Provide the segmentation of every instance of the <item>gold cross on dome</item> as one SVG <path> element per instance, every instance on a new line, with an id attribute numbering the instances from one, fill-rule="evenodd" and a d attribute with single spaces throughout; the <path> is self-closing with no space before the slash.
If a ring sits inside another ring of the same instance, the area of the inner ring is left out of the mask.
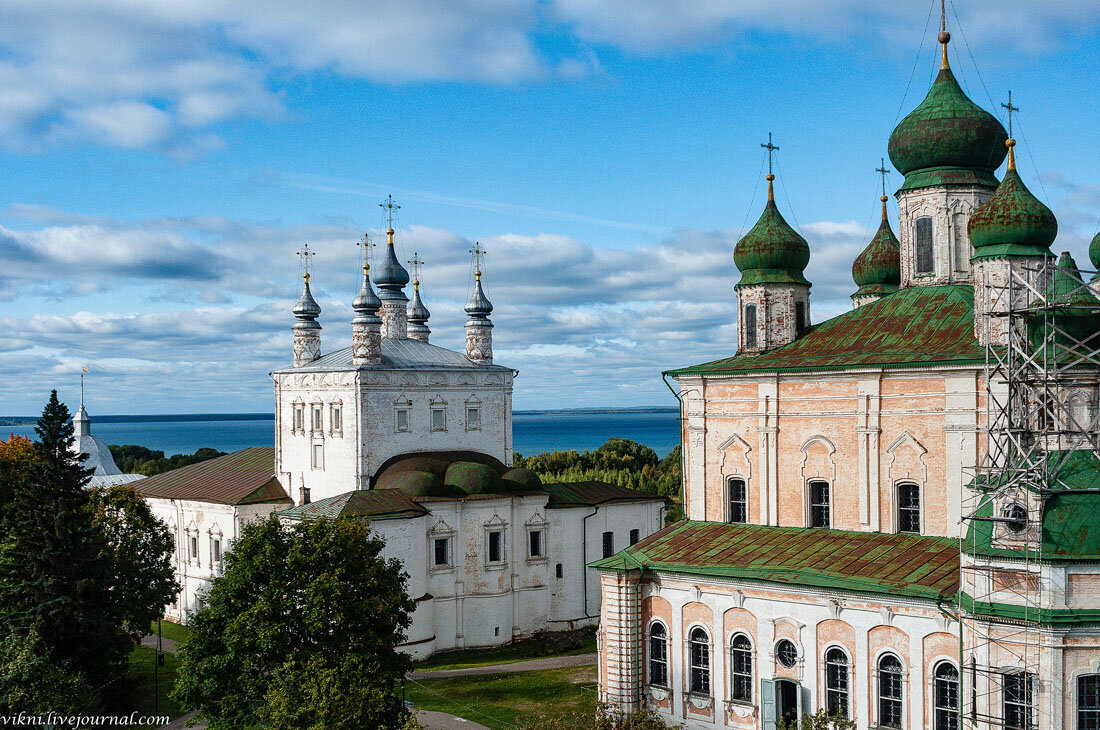
<path id="1" fill-rule="evenodd" d="M 772 134 L 770 131 L 768 141 L 765 145 L 763 142 L 760 146 L 768 150 L 768 155 L 769 175 L 773 174 L 772 166 L 773 158 L 773 152 L 779 150 L 780 148 L 772 144 Z"/>
<path id="2" fill-rule="evenodd" d="M 485 249 L 481 247 L 479 242 L 475 242 L 475 246 L 469 250 L 469 253 L 473 254 L 475 263 L 475 272 L 478 277 L 480 277 L 481 271 L 481 262 L 486 253 Z"/>
<path id="3" fill-rule="evenodd" d="M 418 253 L 414 251 L 414 257 L 406 262 L 413 267 L 414 277 L 414 283 L 419 284 L 419 277 L 422 267 L 425 262 L 419 258 Z"/>

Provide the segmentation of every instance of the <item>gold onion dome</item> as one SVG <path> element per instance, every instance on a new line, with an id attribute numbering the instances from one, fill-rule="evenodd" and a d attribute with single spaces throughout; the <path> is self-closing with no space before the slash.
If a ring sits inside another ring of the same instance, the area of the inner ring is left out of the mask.
<path id="1" fill-rule="evenodd" d="M 1006 143 L 1009 157 L 1008 168 L 1002 181 L 993 195 L 975 210 L 970 219 L 968 226 L 970 242 L 975 251 L 974 259 L 993 258 L 1010 255 L 1021 256 L 1050 256 L 1049 248 L 1056 238 L 1058 229 L 1057 221 L 1052 211 L 1031 193 L 1021 179 L 1016 169 L 1013 148 L 1016 142 L 1010 138 Z"/>
<path id="2" fill-rule="evenodd" d="M 888 294 L 896 291 L 900 282 L 900 244 L 890 226 L 886 206 L 887 199 L 885 195 L 880 198 L 882 205 L 882 219 L 879 229 L 866 247 L 856 258 L 852 267 L 853 278 L 859 289 L 854 296 L 877 294 Z"/>
<path id="3" fill-rule="evenodd" d="M 943 59 L 940 71 L 925 99 L 896 126 L 889 138 L 889 156 L 895 168 L 905 176 L 902 190 L 954 184 L 978 184 L 997 185 L 994 173 L 1005 159 L 1004 143 L 1008 136 L 1004 128 L 996 118 L 970 100 L 960 87 L 947 62 L 946 50 L 950 35 L 945 31 L 939 35 L 943 49 Z"/>
<path id="4" fill-rule="evenodd" d="M 803 273 L 810 260 L 810 251 L 807 241 L 786 222 L 775 204 L 773 184 L 774 176 L 770 173 L 767 177 L 768 183 L 768 200 L 762 215 L 751 229 L 737 243 L 734 250 L 734 262 L 742 276 L 736 288 L 761 284 L 794 284 L 811 285 Z"/>

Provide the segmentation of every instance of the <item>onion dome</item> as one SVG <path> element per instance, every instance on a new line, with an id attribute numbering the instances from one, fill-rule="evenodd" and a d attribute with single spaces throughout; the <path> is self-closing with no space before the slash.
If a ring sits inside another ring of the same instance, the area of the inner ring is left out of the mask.
<path id="1" fill-rule="evenodd" d="M 410 280 L 408 272 L 400 263 L 395 252 L 394 237 L 395 230 L 390 227 L 387 231 L 387 247 L 386 252 L 375 276 L 375 282 L 378 286 L 380 291 L 379 295 L 382 300 L 407 300 L 403 290 Z"/>
<path id="2" fill-rule="evenodd" d="M 882 221 L 878 230 L 870 242 L 856 258 L 852 267 L 853 278 L 859 289 L 853 296 L 880 295 L 892 293 L 897 290 L 900 282 L 900 244 L 890 226 L 886 205 L 887 198 L 884 194 L 881 198 L 882 206 Z"/>
<path id="3" fill-rule="evenodd" d="M 363 267 L 363 283 L 360 291 L 353 301 L 352 306 L 355 316 L 352 323 L 377 323 L 381 321 L 378 315 L 378 311 L 381 306 L 381 301 L 375 293 L 371 285 L 369 274 L 370 266 L 366 263 Z"/>
<path id="4" fill-rule="evenodd" d="M 1089 249 L 1089 254 L 1090 260 L 1094 269 L 1100 272 L 1100 233 L 1097 233 L 1095 237 L 1092 240 Z"/>
<path id="5" fill-rule="evenodd" d="M 493 310 L 493 306 L 484 293 L 481 281 L 481 271 L 479 269 L 475 271 L 475 286 L 464 308 L 470 319 L 487 319 Z"/>
<path id="6" fill-rule="evenodd" d="M 304 283 L 301 296 L 292 311 L 297 320 L 293 327 L 295 329 L 321 329 L 321 325 L 315 320 L 321 314 L 321 307 L 312 296 L 309 283 L 310 276 L 307 272 L 303 277 Z"/>
<path id="7" fill-rule="evenodd" d="M 805 239 L 786 222 L 775 204 L 773 187 L 774 175 L 768 173 L 768 200 L 762 215 L 749 232 L 739 240 L 734 249 L 734 262 L 742 276 L 736 288 L 761 284 L 799 284 L 809 286 L 810 282 L 802 275 L 810 259 L 809 247 Z"/>
<path id="8" fill-rule="evenodd" d="M 1004 143 L 1008 136 L 1004 128 L 996 118 L 970 100 L 960 87 L 947 62 L 946 47 L 950 37 L 945 31 L 940 37 L 943 48 L 943 59 L 940 72 L 924 100 L 895 127 L 889 138 L 889 156 L 895 168 L 906 176 L 901 190 L 956 184 L 975 184 L 996 185 L 995 171 L 1005 159 Z"/>
<path id="9" fill-rule="evenodd" d="M 423 303 L 419 291 L 419 281 L 415 281 L 413 297 L 407 308 L 408 332 L 409 336 L 414 339 L 426 339 L 430 334 L 430 330 L 426 324 L 430 316 L 430 312 Z"/>
<path id="10" fill-rule="evenodd" d="M 993 195 L 974 211 L 968 224 L 969 240 L 975 251 L 974 259 L 992 258 L 1006 256 L 1046 256 L 1057 235 L 1057 221 L 1051 210 L 1034 196 L 1024 184 L 1016 169 L 1013 148 L 1016 140 L 1009 139 L 1005 142 L 1009 157 L 1008 168 L 1002 181 Z"/>
<path id="11" fill-rule="evenodd" d="M 1034 303 L 1028 323 L 1028 336 L 1034 348 L 1047 348 L 1046 360 L 1051 363 L 1067 364 L 1072 363 L 1083 364 L 1080 343 L 1092 339 L 1097 331 L 1100 312 L 1100 302 L 1083 279 L 1073 257 L 1067 252 L 1063 252 L 1057 262 L 1046 290 L 1046 301 Z"/>

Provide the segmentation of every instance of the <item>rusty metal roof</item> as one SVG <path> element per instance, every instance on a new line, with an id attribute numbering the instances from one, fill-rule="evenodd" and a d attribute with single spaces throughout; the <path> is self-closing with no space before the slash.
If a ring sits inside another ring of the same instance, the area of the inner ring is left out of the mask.
<path id="1" fill-rule="evenodd" d="M 983 363 L 985 354 L 974 337 L 973 289 L 966 284 L 907 288 L 818 324 L 794 342 L 759 355 L 740 355 L 699 365 L 668 371 L 671 376 L 773 372 L 829 371 L 868 367 L 901 368 Z"/>
<path id="2" fill-rule="evenodd" d="M 212 502 L 235 505 L 263 503 L 293 503 L 274 474 L 274 447 L 253 447 L 153 476 L 133 483 L 137 492 L 145 497 Z"/>
<path id="3" fill-rule="evenodd" d="M 413 517 L 426 514 L 427 510 L 399 491 L 390 489 L 357 490 L 291 508 L 280 512 L 280 516 L 296 519 L 351 517 L 368 517 L 378 519 L 390 518 Z"/>
<path id="4" fill-rule="evenodd" d="M 691 521 L 678 522 L 611 557 L 591 563 L 591 567 L 607 570 L 629 570 L 641 567 L 646 570 L 757 581 L 938 600 L 955 597 L 959 580 L 959 552 L 957 540 L 943 537 Z"/>
<path id="5" fill-rule="evenodd" d="M 612 502 L 665 500 L 665 498 L 655 493 L 642 491 L 598 481 L 586 481 L 569 483 L 543 484 L 535 490 L 546 492 L 551 496 L 546 507 L 555 508 L 584 505 L 593 506 Z"/>

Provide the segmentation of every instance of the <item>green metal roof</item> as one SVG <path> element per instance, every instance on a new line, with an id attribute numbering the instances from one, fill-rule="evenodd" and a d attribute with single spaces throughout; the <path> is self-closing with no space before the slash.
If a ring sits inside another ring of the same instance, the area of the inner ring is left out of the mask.
<path id="1" fill-rule="evenodd" d="M 887 216 L 884 201 L 883 206 L 883 217 L 880 227 L 873 238 L 853 262 L 852 271 L 853 279 L 859 288 L 854 296 L 892 293 L 897 290 L 900 282 L 900 244 L 890 226 Z"/>
<path id="2" fill-rule="evenodd" d="M 558 508 L 576 506 L 592 506 L 615 502 L 665 500 L 665 498 L 658 494 L 597 481 L 543 484 L 536 489 L 549 494 L 548 508 Z"/>
<path id="3" fill-rule="evenodd" d="M 778 210 L 771 193 L 771 181 L 769 181 L 769 198 L 762 214 L 754 226 L 736 243 L 734 251 L 734 263 L 743 276 L 735 288 L 763 284 L 790 284 L 811 285 L 803 274 L 810 260 L 810 251 L 807 241 L 789 225 Z"/>
<path id="4" fill-rule="evenodd" d="M 1014 167 L 1010 167 L 994 194 L 974 211 L 968 224 L 968 230 L 970 241 L 975 250 L 972 260 L 1012 255 L 1019 256 L 1049 256 L 1048 249 L 1057 236 L 1058 225 L 1053 212 L 1029 191 Z"/>
<path id="5" fill-rule="evenodd" d="M 356 490 L 294 507 L 280 512 L 280 516 L 295 519 L 335 518 L 342 517 L 367 517 L 379 519 L 386 518 L 413 517 L 428 513 L 425 509 L 400 491 L 389 489 Z"/>
<path id="6" fill-rule="evenodd" d="M 794 342 L 761 354 L 745 354 L 703 364 L 667 371 L 672 376 L 734 374 L 756 372 L 799 372 L 872 367 L 901 368 L 984 363 L 985 354 L 973 335 L 973 289 L 966 284 L 907 288 L 818 324 Z"/>
<path id="7" fill-rule="evenodd" d="M 734 578 L 773 583 L 911 597 L 937 601 L 955 597 L 959 579 L 959 553 L 956 539 L 912 535 L 692 521 L 681 521 L 610 557 L 589 564 L 596 569 L 625 571 L 639 569 L 711 577 Z"/>
<path id="8" fill-rule="evenodd" d="M 138 493 L 146 497 L 211 502 L 235 505 L 266 503 L 292 503 L 274 473 L 274 447 L 252 447 L 153 476 L 132 483 Z"/>

